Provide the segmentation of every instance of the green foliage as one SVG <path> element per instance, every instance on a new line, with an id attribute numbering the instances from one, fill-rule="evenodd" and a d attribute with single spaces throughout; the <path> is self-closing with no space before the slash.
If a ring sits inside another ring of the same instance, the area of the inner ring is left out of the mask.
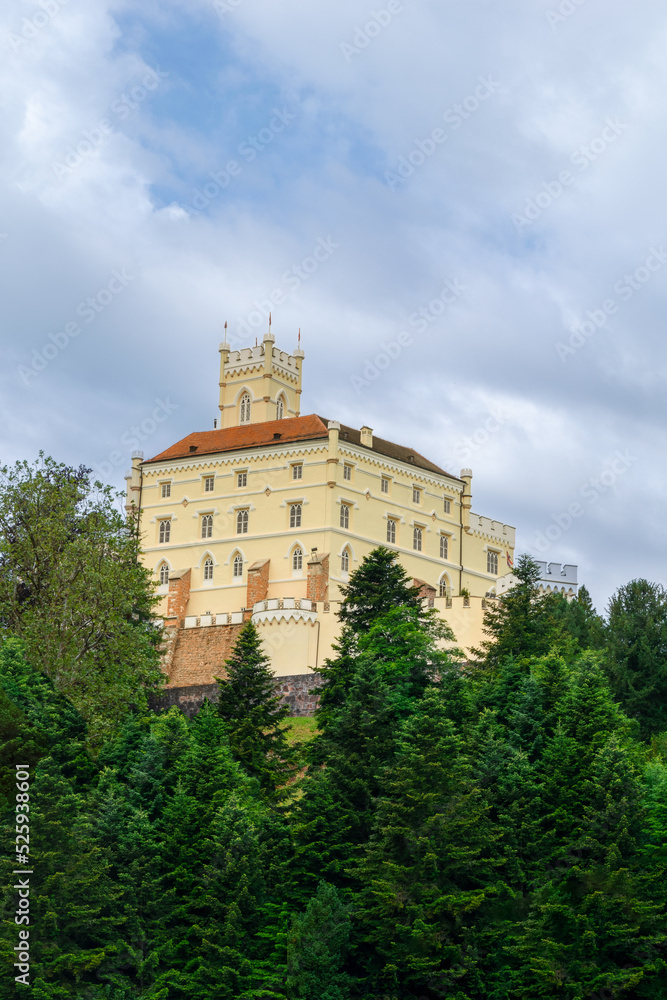
<path id="1" fill-rule="evenodd" d="M 269 659 L 263 651 L 256 626 L 249 620 L 241 631 L 230 657 L 226 662 L 227 678 L 219 681 L 218 715 L 226 725 L 232 754 L 250 776 L 257 778 L 263 792 L 270 797 L 276 797 L 292 771 L 292 754 L 286 737 L 284 723 L 289 711 L 275 691 L 275 681 L 271 671 Z"/>
<path id="2" fill-rule="evenodd" d="M 287 953 L 287 977 L 286 984 L 288 996 L 302 1000 L 347 1000 L 350 996 L 351 977 L 342 971 L 348 951 L 351 926 L 349 907 L 341 902 L 334 887 L 320 881 L 316 894 L 309 902 L 304 913 L 294 917 L 289 938 Z"/>
<path id="3" fill-rule="evenodd" d="M 629 716 L 638 720 L 644 738 L 667 730 L 667 591 L 660 585 L 637 579 L 620 588 L 609 602 L 605 642 L 608 675 L 613 693 Z"/>
<path id="4" fill-rule="evenodd" d="M 91 737 L 96 743 L 121 719 L 130 703 L 146 705 L 145 691 L 161 683 L 159 653 L 160 631 L 151 623 L 155 600 L 150 575 L 138 560 L 139 544 L 137 533 L 118 509 L 111 488 L 91 481 L 86 468 L 73 469 L 41 455 L 34 465 L 24 462 L 0 469 L 0 636 L 15 635 L 24 641 L 28 660 L 51 678 L 57 690 L 69 698 L 88 722 Z"/>

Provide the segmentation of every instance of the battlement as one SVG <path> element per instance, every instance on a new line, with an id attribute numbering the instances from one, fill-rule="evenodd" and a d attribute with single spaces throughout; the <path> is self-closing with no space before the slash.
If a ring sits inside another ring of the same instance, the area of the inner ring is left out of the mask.
<path id="1" fill-rule="evenodd" d="M 232 350 L 227 340 L 220 343 L 220 395 L 219 399 L 220 427 L 225 428 L 250 423 L 266 422 L 277 419 L 299 416 L 301 391 L 303 351 L 299 347 L 291 354 L 276 347 L 273 334 L 268 332 L 260 345 Z"/>
<path id="2" fill-rule="evenodd" d="M 470 530 L 474 533 L 490 536 L 497 539 L 514 548 L 516 529 L 499 521 L 471 512 L 469 516 L 470 518 Z"/>

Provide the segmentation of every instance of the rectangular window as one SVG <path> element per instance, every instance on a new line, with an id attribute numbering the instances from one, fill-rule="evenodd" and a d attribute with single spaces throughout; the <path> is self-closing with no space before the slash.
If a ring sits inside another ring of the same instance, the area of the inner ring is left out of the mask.
<path id="1" fill-rule="evenodd" d="M 247 471 L 237 473 L 237 487 L 241 488 L 247 486 Z"/>
<path id="2" fill-rule="evenodd" d="M 171 483 L 161 483 L 161 498 L 169 498 L 171 495 Z"/>
<path id="3" fill-rule="evenodd" d="M 450 514 L 451 512 L 451 501 L 445 497 L 444 502 L 444 513 L 446 514 Z"/>
<path id="4" fill-rule="evenodd" d="M 417 504 L 421 504 L 421 496 L 422 492 L 420 488 L 413 486 L 413 503 Z"/>
<path id="5" fill-rule="evenodd" d="M 342 504 L 340 514 L 340 527 L 347 529 L 349 528 L 350 517 L 349 513 L 350 509 L 349 505 L 345 504 Z"/>
<path id="6" fill-rule="evenodd" d="M 440 540 L 440 559 L 448 559 L 448 537 L 444 535 L 441 535 Z"/>
<path id="7" fill-rule="evenodd" d="M 344 464 L 343 475 L 344 480 L 351 481 L 352 477 L 352 466 L 348 464 Z"/>
<path id="8" fill-rule="evenodd" d="M 389 479 L 385 477 L 382 477 L 381 482 L 381 489 L 382 493 L 387 494 L 389 493 Z"/>
<path id="9" fill-rule="evenodd" d="M 170 532 L 171 520 L 161 520 L 159 523 L 159 543 L 165 543 L 165 544 L 170 542 Z"/>
<path id="10" fill-rule="evenodd" d="M 396 544 L 396 521 L 392 519 L 388 519 L 387 524 L 387 542 L 391 544 Z"/>
<path id="11" fill-rule="evenodd" d="M 301 464 L 296 464 L 292 466 L 292 480 L 302 480 L 303 465 Z"/>
<path id="12" fill-rule="evenodd" d="M 498 573 L 498 552 L 488 551 L 487 554 L 487 572 L 492 575 L 497 577 Z"/>
<path id="13" fill-rule="evenodd" d="M 204 492 L 214 492 L 214 476 L 204 477 Z"/>
<path id="14" fill-rule="evenodd" d="M 301 527 L 302 521 L 302 504 L 290 504 L 290 528 L 297 528 Z"/>

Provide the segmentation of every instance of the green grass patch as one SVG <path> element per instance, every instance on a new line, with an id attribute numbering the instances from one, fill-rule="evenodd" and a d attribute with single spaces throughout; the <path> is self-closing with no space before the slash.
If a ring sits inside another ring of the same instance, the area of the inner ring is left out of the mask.
<path id="1" fill-rule="evenodd" d="M 289 744 L 293 746 L 310 741 L 318 732 L 315 717 L 293 717 L 286 720 L 286 733 Z"/>

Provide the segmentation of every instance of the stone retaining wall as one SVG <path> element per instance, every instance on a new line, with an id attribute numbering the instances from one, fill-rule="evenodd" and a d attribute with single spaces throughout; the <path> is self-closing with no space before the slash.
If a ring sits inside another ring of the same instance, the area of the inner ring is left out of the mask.
<path id="1" fill-rule="evenodd" d="M 313 716 L 319 701 L 317 693 L 312 690 L 319 687 L 322 682 L 319 674 L 304 674 L 275 678 L 277 692 L 289 707 L 291 716 Z M 174 705 L 180 707 L 184 714 L 190 718 L 195 717 L 206 698 L 214 704 L 218 698 L 218 684 L 201 684 L 177 687 L 169 687 L 150 699 L 151 707 L 156 711 L 165 710 Z"/>

